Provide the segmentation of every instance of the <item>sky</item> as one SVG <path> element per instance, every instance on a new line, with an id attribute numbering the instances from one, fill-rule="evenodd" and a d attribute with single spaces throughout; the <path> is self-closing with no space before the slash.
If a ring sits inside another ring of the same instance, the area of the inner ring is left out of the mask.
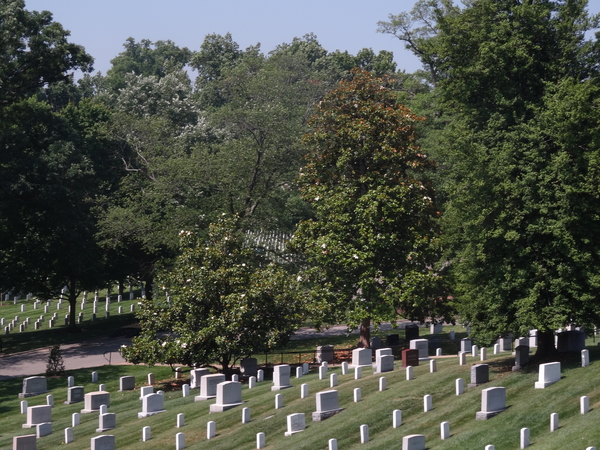
<path id="1" fill-rule="evenodd" d="M 378 20 L 386 21 L 390 13 L 395 14 L 412 9 L 416 0 L 304 0 L 300 1 L 272 0 L 90 0 L 25 0 L 27 10 L 48 10 L 53 13 L 54 19 L 71 32 L 70 42 L 84 46 L 87 52 L 95 58 L 94 68 L 105 73 L 111 67 L 110 60 L 123 51 L 123 44 L 128 37 L 132 37 L 137 41 L 148 39 L 154 42 L 158 40 L 170 40 L 179 46 L 198 51 L 206 35 L 214 33 L 223 35 L 229 32 L 242 49 L 260 42 L 262 51 L 267 53 L 280 44 L 291 42 L 294 37 L 301 37 L 308 33 L 314 33 L 323 47 L 328 51 L 340 50 L 355 54 L 363 48 L 371 48 L 377 53 L 381 50 L 393 51 L 397 68 L 412 72 L 421 68 L 420 61 L 404 48 L 404 44 L 392 36 L 376 32 Z"/>

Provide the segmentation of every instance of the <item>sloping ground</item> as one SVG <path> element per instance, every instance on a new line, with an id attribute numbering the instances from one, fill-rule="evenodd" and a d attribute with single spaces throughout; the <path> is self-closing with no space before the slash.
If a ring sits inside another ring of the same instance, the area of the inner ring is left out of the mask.
<path id="1" fill-rule="evenodd" d="M 401 448 L 402 437 L 411 434 L 425 434 L 428 449 L 482 449 L 488 444 L 493 444 L 497 450 L 519 449 L 519 430 L 523 427 L 530 427 L 532 447 L 540 449 L 585 449 L 589 446 L 600 446 L 600 385 L 600 354 L 597 348 L 590 348 L 592 365 L 586 368 L 579 367 L 579 355 L 572 355 L 563 360 L 562 380 L 543 390 L 533 389 L 537 377 L 537 366 L 523 372 L 510 373 L 511 359 L 507 353 L 489 357 L 491 383 L 474 388 L 466 388 L 465 394 L 457 397 L 455 393 L 455 379 L 460 377 L 469 382 L 471 365 L 479 362 L 477 358 L 468 357 L 467 366 L 459 366 L 457 357 L 437 359 L 438 373 L 430 373 L 428 364 L 415 368 L 415 379 L 407 382 L 404 370 L 399 368 L 386 374 L 388 390 L 378 392 L 378 375 L 364 369 L 362 380 L 354 380 L 354 374 L 342 375 L 339 366 L 328 371 L 338 373 L 340 406 L 345 409 L 337 415 L 322 422 L 311 422 L 311 414 L 315 409 L 315 393 L 329 388 L 329 380 L 319 380 L 315 372 L 300 379 L 292 378 L 293 388 L 277 392 L 270 392 L 271 382 L 267 381 L 250 390 L 244 384 L 243 391 L 244 406 L 251 408 L 251 423 L 241 424 L 241 406 L 222 413 L 209 414 L 209 404 L 215 401 L 194 402 L 193 396 L 183 398 L 180 391 L 166 391 L 165 396 L 165 413 L 142 419 L 136 417 L 141 408 L 139 386 L 144 385 L 147 373 L 153 371 L 158 379 L 169 376 L 168 367 L 106 366 L 98 368 L 100 382 L 105 383 L 112 396 L 109 411 L 117 414 L 117 429 L 103 434 L 115 434 L 118 449 L 174 449 L 176 432 L 185 432 L 186 449 L 256 449 L 256 433 L 265 432 L 267 449 L 326 449 L 330 438 L 337 438 L 339 449 L 384 449 Z M 71 414 L 82 409 L 84 404 L 66 405 L 66 375 L 75 375 L 77 385 L 84 385 L 87 393 L 98 388 L 89 382 L 91 369 L 82 369 L 48 381 L 56 400 L 53 412 L 53 434 L 38 440 L 38 449 L 57 449 L 64 440 L 64 428 L 71 425 Z M 19 413 L 20 380 L 0 381 L 0 448 L 11 448 L 13 435 L 29 434 L 31 430 L 20 429 L 26 418 Z M 502 385 L 507 388 L 507 411 L 487 421 L 475 421 L 475 413 L 481 409 L 481 389 Z M 98 414 L 84 414 L 74 432 L 75 441 L 67 445 L 69 449 L 90 449 L 90 437 L 97 436 Z M 306 413 L 307 430 L 285 438 L 287 414 Z M 138 388 L 131 392 L 118 392 L 118 376 L 135 374 Z M 585 415 L 579 414 L 579 398 L 583 395 L 590 397 L 591 411 Z M 395 408 L 403 411 L 403 425 L 395 430 L 392 426 L 392 412 Z M 206 423 L 211 420 L 217 422 L 217 437 L 206 441 Z M 369 424 L 371 441 L 360 445 L 359 426 Z M 450 422 L 451 438 L 440 440 L 440 424 L 443 420 Z M 559 413 L 560 429 L 550 434 L 550 413 Z M 433 396 L 433 411 L 423 413 L 423 397 L 426 393 Z M 151 426 L 153 440 L 141 442 L 143 426 Z M 283 393 L 285 407 L 274 410 L 275 393 Z M 300 399 L 300 386 L 303 382 L 309 385 L 310 398 Z M 179 429 L 175 427 L 177 413 L 185 413 L 185 426 Z M 45 397 L 29 397 L 29 406 L 45 404 Z M 362 402 L 353 403 L 353 388 L 362 389 Z"/>

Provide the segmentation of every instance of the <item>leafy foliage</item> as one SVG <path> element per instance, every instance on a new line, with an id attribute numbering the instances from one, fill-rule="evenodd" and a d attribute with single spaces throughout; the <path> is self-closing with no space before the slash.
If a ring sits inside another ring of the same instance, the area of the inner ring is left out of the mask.
<path id="1" fill-rule="evenodd" d="M 62 357 L 60 348 L 60 344 L 55 344 L 57 345 L 52 346 L 48 359 L 46 371 L 46 376 L 55 376 L 64 374 L 65 368 L 64 361 Z"/>
<path id="2" fill-rule="evenodd" d="M 354 69 L 352 80 L 342 82 L 321 101 L 309 123 L 314 130 L 304 138 L 311 150 L 300 173 L 299 180 L 303 196 L 315 209 L 316 219 L 301 222 L 291 243 L 314 267 L 306 272 L 313 285 L 311 293 L 316 305 L 315 312 L 318 322 L 345 321 L 351 328 L 361 323 L 362 344 L 368 346 L 368 324 L 372 321 L 395 320 L 398 312 L 411 319 L 447 317 L 444 305 L 438 298 L 443 292 L 435 288 L 439 280 L 433 267 L 437 237 L 437 215 L 433 190 L 428 178 L 436 166 L 415 144 L 414 126 L 420 119 L 396 101 L 394 94 L 385 87 L 386 80 L 377 78 L 360 69 Z"/>
<path id="3" fill-rule="evenodd" d="M 153 301 L 143 301 L 139 316 L 142 326 L 142 334 L 133 340 L 133 345 L 122 349 L 122 353 L 129 362 L 155 364 L 159 363 L 195 365 L 219 363 L 226 374 L 234 362 L 242 357 L 284 344 L 303 319 L 305 309 L 294 278 L 279 267 L 262 259 L 258 253 L 244 246 L 244 237 L 238 228 L 238 218 L 223 217 L 216 223 L 210 225 L 207 241 L 200 240 L 194 233 L 184 231 L 180 232 L 181 252 L 172 268 L 159 275 L 159 281 L 172 300 L 170 306 Z"/>

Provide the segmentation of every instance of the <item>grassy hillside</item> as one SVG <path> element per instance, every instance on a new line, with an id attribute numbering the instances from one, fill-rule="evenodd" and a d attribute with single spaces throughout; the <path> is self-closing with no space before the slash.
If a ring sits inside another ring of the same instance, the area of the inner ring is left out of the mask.
<path id="1" fill-rule="evenodd" d="M 256 432 L 265 432 L 267 448 L 326 449 L 329 438 L 336 438 L 340 449 L 387 449 L 400 447 L 402 436 L 417 433 L 426 435 L 427 447 L 431 449 L 483 449 L 486 444 L 494 444 L 497 450 L 519 449 L 519 430 L 523 427 L 531 428 L 531 445 L 543 449 L 584 449 L 589 446 L 600 446 L 600 387 L 597 381 L 600 377 L 600 353 L 597 348 L 590 347 L 592 365 L 586 368 L 580 368 L 579 354 L 571 355 L 562 361 L 563 368 L 561 381 L 543 390 L 533 389 L 537 377 L 537 366 L 522 372 L 511 373 L 512 359 L 506 354 L 489 357 L 491 383 L 474 388 L 466 388 L 465 394 L 457 397 L 454 391 L 455 379 L 460 377 L 469 382 L 471 364 L 478 363 L 477 359 L 469 357 L 467 366 L 458 366 L 458 357 L 438 358 L 438 372 L 430 374 L 428 365 L 415 368 L 416 379 L 406 382 L 404 369 L 398 369 L 386 374 L 388 390 L 378 393 L 378 376 L 366 369 L 362 380 L 354 380 L 353 375 L 342 375 L 339 366 L 329 371 L 338 373 L 340 406 L 346 409 L 339 414 L 320 423 L 311 422 L 311 414 L 315 409 L 315 393 L 329 388 L 329 380 L 319 380 L 314 372 L 300 379 L 292 379 L 293 388 L 282 391 L 285 407 L 279 410 L 274 409 L 275 392 L 270 391 L 271 382 L 267 381 L 250 390 L 244 384 L 243 391 L 244 406 L 251 408 L 251 423 L 241 424 L 241 406 L 223 413 L 209 414 L 209 404 L 215 401 L 194 402 L 193 395 L 184 399 L 179 391 L 165 391 L 165 413 L 142 419 L 136 418 L 141 406 L 138 387 L 144 384 L 147 372 L 154 371 L 157 380 L 170 376 L 170 369 L 162 367 L 110 366 L 98 367 L 99 382 L 105 383 L 112 396 L 109 411 L 117 414 L 117 429 L 103 434 L 115 434 L 118 449 L 175 449 L 175 433 L 185 432 L 186 448 L 237 449 L 254 449 Z M 84 404 L 65 405 L 67 376 L 74 375 L 77 385 L 84 385 L 88 393 L 98 388 L 89 382 L 92 369 L 69 371 L 64 377 L 49 379 L 49 387 L 56 398 L 53 413 L 53 434 L 38 440 L 39 450 L 59 448 L 64 439 L 64 428 L 71 425 L 71 414 L 82 409 Z M 19 411 L 21 379 L 0 382 L 0 448 L 10 448 L 13 436 L 32 432 L 20 427 L 27 420 Z M 475 412 L 481 409 L 481 389 L 495 386 L 506 386 L 508 410 L 487 421 L 475 421 Z M 74 431 L 75 442 L 69 444 L 68 449 L 88 449 L 98 423 L 98 414 L 85 414 Z M 307 430 L 285 438 L 287 414 L 306 412 Z M 135 375 L 138 389 L 131 392 L 118 392 L 118 376 Z M 583 395 L 590 396 L 591 412 L 583 416 L 579 412 L 579 397 Z M 206 438 L 206 424 L 210 419 L 217 422 L 217 437 L 207 443 Z M 403 411 L 403 425 L 395 430 L 392 426 L 392 412 L 395 408 Z M 359 426 L 369 424 L 371 441 L 360 445 Z M 559 413 L 560 429 L 552 434 L 549 430 L 549 419 L 552 412 Z M 451 438 L 440 441 L 440 424 L 443 420 L 450 422 Z M 432 394 L 434 410 L 423 413 L 424 394 Z M 142 426 L 151 426 L 153 440 L 141 443 Z M 300 383 L 308 383 L 310 395 L 308 399 L 300 399 Z M 186 425 L 180 429 L 175 428 L 177 413 L 184 413 Z M 30 406 L 45 404 L 45 396 L 28 398 Z M 363 401 L 353 403 L 353 390 L 361 387 Z"/>

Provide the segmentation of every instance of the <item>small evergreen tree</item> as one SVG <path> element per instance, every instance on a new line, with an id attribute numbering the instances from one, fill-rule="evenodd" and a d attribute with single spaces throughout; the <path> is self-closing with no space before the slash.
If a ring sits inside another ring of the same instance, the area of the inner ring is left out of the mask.
<path id="1" fill-rule="evenodd" d="M 46 376 L 52 376 L 61 375 L 64 373 L 65 369 L 64 361 L 62 357 L 60 348 L 60 344 L 57 344 L 52 347 L 49 355 L 48 360 L 46 371 Z"/>

